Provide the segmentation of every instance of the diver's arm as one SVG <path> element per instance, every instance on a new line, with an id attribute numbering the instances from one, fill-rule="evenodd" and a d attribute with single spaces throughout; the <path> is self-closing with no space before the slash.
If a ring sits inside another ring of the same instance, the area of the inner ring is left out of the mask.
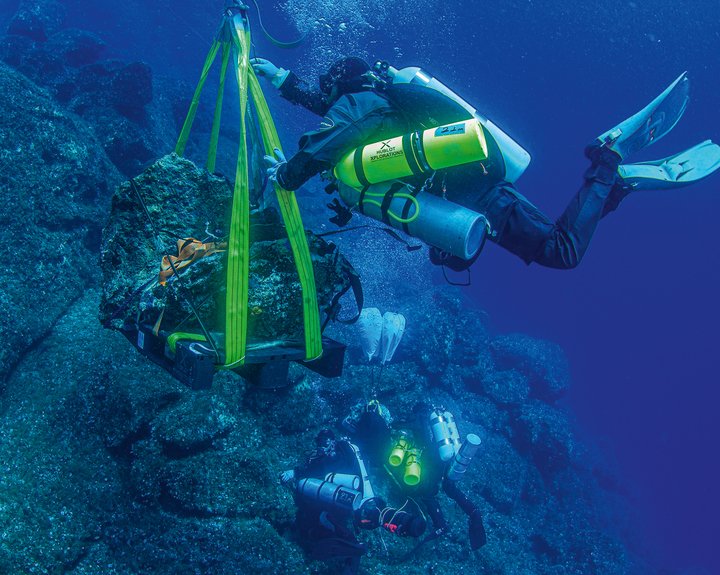
<path id="1" fill-rule="evenodd" d="M 328 108 L 327 104 L 323 95 L 319 89 L 315 89 L 292 72 L 289 72 L 282 83 L 279 87 L 279 91 L 282 97 L 294 104 L 300 105 L 317 115 L 322 116 L 327 112 Z"/>
<path id="2" fill-rule="evenodd" d="M 305 134 L 300 141 L 300 151 L 277 169 L 277 180 L 282 189 L 295 190 L 315 175 L 331 168 L 338 163 L 345 153 L 362 144 L 378 132 L 382 125 L 382 115 L 372 113 L 360 118 L 354 118 L 341 100 L 328 111 L 319 129 Z"/>

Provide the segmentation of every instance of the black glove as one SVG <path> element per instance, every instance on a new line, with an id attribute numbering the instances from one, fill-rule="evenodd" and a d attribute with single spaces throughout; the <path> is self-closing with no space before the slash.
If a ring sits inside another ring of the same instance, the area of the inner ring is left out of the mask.
<path id="1" fill-rule="evenodd" d="M 331 222 L 335 224 L 339 227 L 343 227 L 346 226 L 352 217 L 352 212 L 347 208 L 340 203 L 336 197 L 332 202 L 325 205 L 337 214 L 329 220 Z"/>

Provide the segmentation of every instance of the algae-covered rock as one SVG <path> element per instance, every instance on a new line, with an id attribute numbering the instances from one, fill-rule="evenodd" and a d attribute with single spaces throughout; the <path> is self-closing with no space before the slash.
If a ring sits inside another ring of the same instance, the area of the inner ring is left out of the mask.
<path id="1" fill-rule="evenodd" d="M 113 198 L 111 212 L 103 237 L 102 260 L 103 280 L 102 323 L 112 328 L 122 330 L 134 325 L 140 311 L 145 320 L 154 323 L 162 315 L 162 328 L 172 331 L 182 324 L 184 331 L 200 330 L 191 302 L 209 331 L 224 332 L 226 242 L 229 233 L 232 186 L 226 179 L 213 175 L 174 154 L 161 159 L 132 181 L 121 184 Z M 249 287 L 249 337 L 251 341 L 301 341 L 303 336 L 302 293 L 296 266 L 286 233 L 276 212 L 269 210 L 251 217 Z M 333 245 L 308 232 L 307 236 L 313 262 L 318 304 L 322 312 L 329 309 L 335 294 L 348 289 L 350 266 Z M 218 251 L 196 261 L 161 285 L 158 276 L 163 255 L 178 255 L 178 244 L 185 238 L 196 238 L 206 243 L 212 242 Z"/>
<path id="2" fill-rule="evenodd" d="M 110 194 L 109 188 L 119 182 L 119 176 L 88 127 L 80 120 L 64 111 L 42 90 L 14 70 L 0 63 L 0 162 L 0 188 L 4 197 L 0 207 L 0 239 L 7 248 L 0 273 L 0 335 L 4 343 L 0 352 L 0 378 L 4 378 L 18 357 L 44 335 L 73 300 L 80 296 L 85 286 L 99 278 L 96 256 L 100 241 L 101 224 Z"/>
<path id="3" fill-rule="evenodd" d="M 534 338 L 523 334 L 511 334 L 494 338 L 489 345 L 497 370 L 515 369 L 527 377 L 531 392 L 534 397 L 550 401 L 557 399 L 566 391 L 569 385 L 569 369 L 566 355 L 560 346 L 551 342 Z"/>
<path id="4" fill-rule="evenodd" d="M 535 464 L 543 475 L 551 474 L 567 466 L 571 461 L 574 450 L 574 438 L 566 413 L 541 401 L 533 400 L 524 405 L 515 426 L 515 442 L 522 451 L 531 455 Z"/>

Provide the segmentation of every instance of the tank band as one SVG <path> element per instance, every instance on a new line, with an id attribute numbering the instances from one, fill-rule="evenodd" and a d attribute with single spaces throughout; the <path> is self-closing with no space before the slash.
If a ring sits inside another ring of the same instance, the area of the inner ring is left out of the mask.
<path id="1" fill-rule="evenodd" d="M 402 138 L 402 146 L 405 153 L 405 157 L 409 167 L 414 175 L 419 175 L 423 173 L 422 169 L 416 158 L 415 146 L 413 144 L 417 139 L 414 132 L 410 134 L 405 134 Z"/>
<path id="2" fill-rule="evenodd" d="M 384 196 L 380 209 L 381 209 L 382 221 L 387 225 L 391 225 L 391 223 L 388 214 L 392 200 L 393 200 L 396 193 L 405 186 L 399 182 L 395 182 Z"/>
<path id="3" fill-rule="evenodd" d="M 355 150 L 353 160 L 356 176 L 359 182 L 365 187 L 370 186 L 370 183 L 366 176 L 363 165 L 363 157 L 365 146 L 361 146 Z"/>
<path id="4" fill-rule="evenodd" d="M 417 160 L 418 165 L 423 173 L 430 171 L 433 169 L 429 164 L 426 158 L 423 142 L 423 132 L 414 132 L 411 140 L 413 153 Z"/>
<path id="5" fill-rule="evenodd" d="M 409 227 L 407 222 L 409 215 L 410 210 L 415 203 L 409 199 L 407 199 L 403 208 L 402 214 L 401 215 L 403 219 L 402 228 L 405 233 L 410 234 Z M 414 199 L 420 191 L 420 189 L 416 188 L 410 188 L 409 193 Z"/>

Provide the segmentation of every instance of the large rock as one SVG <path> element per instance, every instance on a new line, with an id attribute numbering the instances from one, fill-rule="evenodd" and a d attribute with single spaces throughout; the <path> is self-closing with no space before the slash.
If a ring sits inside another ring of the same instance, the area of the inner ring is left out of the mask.
<path id="1" fill-rule="evenodd" d="M 8 34 L 23 35 L 38 41 L 43 41 L 59 30 L 63 23 L 65 16 L 65 7 L 60 3 L 54 0 L 22 0 L 16 13 L 9 24 Z"/>
<path id="2" fill-rule="evenodd" d="M 224 332 L 225 280 L 225 249 L 199 260 L 182 270 L 180 281 L 174 275 L 164 286 L 157 283 L 162 255 L 178 253 L 177 241 L 190 237 L 215 240 L 220 246 L 229 233 L 232 186 L 226 179 L 213 175 L 174 154 L 161 159 L 135 180 L 136 189 L 128 182 L 119 187 L 113 199 L 111 213 L 103 238 L 102 264 L 104 283 L 101 320 L 107 326 L 122 330 L 134 325 L 139 311 L 153 324 L 162 315 L 162 330 L 174 331 L 182 324 L 182 331 L 201 330 L 188 302 L 195 301 L 195 307 L 209 331 Z M 251 241 L 250 253 L 249 298 L 250 317 L 248 332 L 251 341 L 303 341 L 302 293 L 294 259 L 277 212 L 269 210 L 251 217 Z M 349 287 L 348 271 L 352 269 L 335 247 L 308 231 L 319 308 L 325 311 L 330 308 L 334 295 Z"/>
<path id="3" fill-rule="evenodd" d="M 14 70 L 0 63 L 0 163 L 0 188 L 3 192 L 3 200 L 0 204 L 0 239 L 7 248 L 0 274 L 0 335 L 4 343 L 0 352 L 0 378 L 4 378 L 22 353 L 39 340 L 88 284 L 99 280 L 96 258 L 100 242 L 101 225 L 112 189 L 119 180 L 119 176 L 86 124 L 64 111 L 42 90 Z"/>

